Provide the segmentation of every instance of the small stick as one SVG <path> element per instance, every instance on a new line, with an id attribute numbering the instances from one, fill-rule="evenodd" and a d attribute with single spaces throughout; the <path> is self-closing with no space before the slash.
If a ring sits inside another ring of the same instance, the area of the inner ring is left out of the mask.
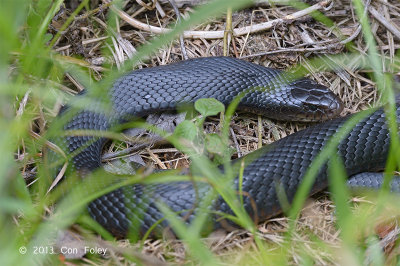
<path id="1" fill-rule="evenodd" d="M 233 36 L 242 36 L 250 33 L 254 33 L 267 30 L 277 25 L 285 22 L 294 20 L 326 7 L 332 0 L 324 0 L 314 5 L 281 18 L 262 23 L 244 27 L 233 29 Z M 167 33 L 171 31 L 170 29 L 162 28 L 154 26 L 149 25 L 131 17 L 125 11 L 119 10 L 113 6 L 109 7 L 123 20 L 132 26 L 138 29 L 157 34 L 162 34 Z M 202 39 L 219 39 L 223 38 L 225 30 L 213 31 L 190 31 L 183 31 L 183 38 Z"/>
<path id="2" fill-rule="evenodd" d="M 230 132 L 232 136 L 232 138 L 234 142 L 236 149 L 238 157 L 238 158 L 242 157 L 242 156 L 239 144 L 237 140 L 237 139 L 236 135 L 231 127 L 230 128 Z"/>
<path id="3" fill-rule="evenodd" d="M 263 129 L 262 122 L 262 118 L 259 114 L 258 116 L 257 130 L 258 132 L 258 142 L 257 147 L 260 148 L 262 147 L 262 133 Z"/>
<path id="4" fill-rule="evenodd" d="M 179 37 L 180 44 L 182 55 L 185 61 L 186 59 L 187 61 L 188 57 L 184 43 L 184 39 L 182 33 Z M 177 21 L 180 22 L 181 20 L 181 16 L 179 10 L 176 5 L 175 1 L 173 0 L 169 0 L 169 1 L 175 12 L 177 17 Z"/>
<path id="5" fill-rule="evenodd" d="M 152 159 L 159 165 L 161 169 L 168 169 L 162 161 L 161 161 L 157 155 L 153 153 L 150 149 L 147 149 L 147 151 Z"/>
<path id="6" fill-rule="evenodd" d="M 99 6 L 99 7 L 89 11 L 81 15 L 74 18 L 74 20 L 80 20 L 88 18 L 88 17 L 93 15 L 97 13 L 105 11 L 112 3 L 113 2 L 110 2 L 103 4 Z"/>
<path id="7" fill-rule="evenodd" d="M 223 43 L 223 54 L 224 56 L 228 56 L 229 50 L 229 40 L 232 36 L 232 9 L 230 8 L 227 9 L 226 22 L 226 26 L 224 34 Z"/>
<path id="8" fill-rule="evenodd" d="M 163 18 L 167 15 L 166 14 L 162 8 L 162 7 L 158 1 L 155 1 L 155 6 L 157 10 L 160 14 L 161 18 Z"/>
<path id="9" fill-rule="evenodd" d="M 397 28 L 381 14 L 373 7 L 371 5 L 368 10 L 374 17 L 377 21 L 378 21 L 390 31 L 396 38 L 400 40 L 400 30 Z"/>
<path id="10" fill-rule="evenodd" d="M 333 48 L 336 48 L 339 44 L 343 45 L 348 43 L 352 41 L 358 36 L 361 31 L 361 25 L 359 25 L 352 35 L 347 38 L 346 39 L 341 41 L 335 42 L 326 46 L 319 47 L 301 48 L 294 47 L 288 48 L 280 49 L 269 51 L 239 57 L 242 58 L 248 58 L 267 55 L 280 53 L 295 52 L 316 52 L 326 50 Z M 310 44 L 304 44 L 300 46 L 308 45 Z M 320 43 L 314 43 L 315 44 L 313 45 L 318 44 Z"/>
<path id="11" fill-rule="evenodd" d="M 258 53 L 244 56 L 239 57 L 241 58 L 248 58 L 266 55 L 281 53 L 296 52 L 311 52 L 327 50 L 333 47 L 334 46 L 326 46 L 324 47 L 320 47 L 302 48 L 290 48 L 280 49 Z M 334 43 L 337 44 L 339 43 Z"/>
<path id="12" fill-rule="evenodd" d="M 239 58 L 237 57 L 239 57 L 239 53 L 238 53 L 235 41 L 234 37 L 233 39 L 232 37 L 231 41 L 234 52 L 235 57 Z"/>
<path id="13" fill-rule="evenodd" d="M 79 91 L 83 91 L 84 90 L 84 86 L 77 80 L 68 73 L 65 74 L 68 79 L 74 84 Z"/>

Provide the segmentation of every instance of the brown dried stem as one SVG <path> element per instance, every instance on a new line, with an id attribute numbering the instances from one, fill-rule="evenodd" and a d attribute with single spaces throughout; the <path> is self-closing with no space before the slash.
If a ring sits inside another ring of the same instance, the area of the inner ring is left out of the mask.
<path id="1" fill-rule="evenodd" d="M 326 0 L 321 2 L 302 10 L 296 12 L 281 18 L 262 23 L 244 27 L 233 29 L 233 36 L 242 36 L 247 34 L 259 32 L 267 30 L 279 24 L 294 20 L 307 15 L 313 12 L 321 9 L 327 6 L 332 0 Z M 149 25 L 131 17 L 125 12 L 116 8 L 115 6 L 111 6 L 111 9 L 122 19 L 127 23 L 134 27 L 138 29 L 156 34 L 163 34 L 167 33 L 171 31 L 171 29 L 163 28 Z M 195 31 L 189 30 L 183 32 L 183 38 L 202 39 L 219 39 L 224 38 L 225 30 L 211 31 Z"/>

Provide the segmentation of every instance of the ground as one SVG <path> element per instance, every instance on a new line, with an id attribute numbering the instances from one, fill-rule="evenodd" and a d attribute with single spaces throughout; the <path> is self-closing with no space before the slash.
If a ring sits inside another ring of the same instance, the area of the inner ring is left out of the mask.
<path id="1" fill-rule="evenodd" d="M 360 62 L 367 52 L 367 46 L 351 1 L 332 0 L 313 4 L 332 24 L 324 24 L 308 15 L 293 18 L 288 16 L 299 10 L 287 5 L 273 4 L 261 4 L 234 12 L 232 16 L 232 28 L 236 29 L 275 20 L 284 19 L 263 31 L 231 37 L 227 54 L 269 67 L 288 70 L 301 64 L 310 72 L 309 77 L 328 87 L 341 98 L 345 106 L 342 116 L 375 106 L 379 101 L 380 97 L 369 68 L 363 69 Z M 60 33 L 62 37 L 55 43 L 53 49 L 67 60 L 73 61 L 88 68 L 94 79 L 100 80 L 110 66 L 119 68 L 124 61 L 135 54 L 137 48 L 145 44 L 157 35 L 145 27 L 141 29 L 125 15 L 139 22 L 161 28 L 176 23 L 176 13 L 167 0 L 155 4 L 150 1 L 122 1 L 122 7 L 113 18 L 114 30 L 107 31 L 108 16 L 112 9 L 108 1 L 91 1 L 90 9 L 79 13 L 65 30 L 61 28 L 79 3 L 71 0 L 66 3 L 53 19 L 48 31 L 52 35 Z M 321 193 L 309 200 L 296 224 L 296 231 L 289 250 L 291 264 L 297 264 L 304 259 L 304 251 L 317 264 L 336 264 L 341 262 L 336 257 L 341 247 L 340 231 L 336 227 L 335 208 L 327 193 Z M 234 157 L 245 154 L 304 128 L 310 124 L 280 122 L 241 113 L 236 114 L 232 123 L 231 145 L 236 151 Z M 381 59 L 390 62 L 385 72 L 400 75 L 396 54 L 400 46 L 400 3 L 395 0 L 366 1 L 366 10 Z M 140 68 L 166 64 L 184 59 L 181 44 L 186 48 L 187 58 L 224 55 L 224 42 L 223 38 L 209 39 L 208 34 L 226 29 L 226 17 L 211 18 L 191 30 L 206 31 L 200 38 L 185 38 L 182 43 L 177 40 L 164 46 L 134 68 Z M 237 264 L 258 264 L 260 256 L 252 235 L 244 230 L 237 230 L 231 233 L 217 232 L 203 240 L 211 251 L 224 261 Z M 187 256 L 184 244 L 179 240 L 150 240 L 146 240 L 141 250 L 139 244 L 132 244 L 127 241 L 118 241 L 120 249 L 131 249 L 143 264 L 159 264 L 163 262 L 180 263 L 193 263 L 192 258 Z M 172 147 L 154 145 L 150 148 L 129 153 L 125 157 L 139 154 L 145 162 L 167 169 L 187 166 L 187 158 Z M 257 234 L 265 243 L 266 251 L 280 253 L 288 226 L 288 219 L 282 216 L 260 223 Z M 374 228 L 371 233 L 377 235 L 385 250 L 386 262 L 392 263 L 399 252 L 398 246 L 394 245 L 396 237 L 388 238 L 389 233 L 397 232 L 397 223 L 392 221 L 387 225 Z M 117 248 L 112 248 L 113 252 L 104 258 L 82 258 L 84 263 L 125 263 L 125 259 L 119 255 Z M 67 95 L 79 92 L 84 86 L 71 75 L 66 74 L 61 90 Z M 337 56 L 356 51 L 361 56 L 350 63 L 340 64 Z M 205 132 L 215 132 L 218 128 L 219 118 L 208 120 L 205 126 Z M 36 125 L 43 125 L 52 119 L 60 105 L 59 101 L 45 116 L 46 121 L 38 121 Z M 194 7 L 190 5 L 184 5 L 179 8 L 182 17 L 189 17 Z M 130 146 L 111 145 L 106 152 L 112 154 Z M 355 197 L 353 208 L 357 212 L 358 202 L 371 203 L 361 197 Z M 309 59 L 319 59 L 324 65 L 313 64 Z M 301 248 L 296 248 L 296 243 L 302 243 Z M 31 178 L 28 170 L 24 176 Z"/>

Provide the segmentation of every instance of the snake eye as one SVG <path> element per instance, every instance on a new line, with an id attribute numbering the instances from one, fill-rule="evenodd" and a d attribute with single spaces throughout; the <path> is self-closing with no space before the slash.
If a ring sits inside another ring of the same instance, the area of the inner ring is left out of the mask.
<path id="1" fill-rule="evenodd" d="M 307 107 L 308 110 L 313 111 L 317 111 L 319 108 L 319 106 L 314 104 L 306 103 L 304 103 L 305 107 Z"/>

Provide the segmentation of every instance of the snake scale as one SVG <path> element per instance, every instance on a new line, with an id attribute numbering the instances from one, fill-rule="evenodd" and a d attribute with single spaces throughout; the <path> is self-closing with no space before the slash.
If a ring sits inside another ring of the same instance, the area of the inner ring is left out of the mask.
<path id="1" fill-rule="evenodd" d="M 239 94 L 247 92 L 241 100 L 238 109 L 258 114 L 274 119 L 292 121 L 328 121 L 312 126 L 281 139 L 259 150 L 261 155 L 249 163 L 244 170 L 242 188 L 247 196 L 243 198 L 244 208 L 252 218 L 257 213 L 257 219 L 262 220 L 280 213 L 281 207 L 278 198 L 277 187 L 291 202 L 307 169 L 315 157 L 322 149 L 330 137 L 341 127 L 348 117 L 332 119 L 342 111 L 343 106 L 340 100 L 326 87 L 306 78 L 296 79 L 288 73 L 229 57 L 207 57 L 188 60 L 172 64 L 133 71 L 116 80 L 109 92 L 103 96 L 107 100 L 111 99 L 112 112 L 106 113 L 94 104 L 91 109 L 78 112 L 64 126 L 64 130 L 109 130 L 112 126 L 136 117 L 142 117 L 150 113 L 174 110 L 182 103 L 191 103 L 201 98 L 215 98 L 227 105 Z M 211 188 L 208 183 L 200 183 L 195 186 L 189 180 L 169 183 L 145 185 L 137 184 L 121 188 L 98 198 L 89 204 L 88 209 L 91 216 L 115 236 L 124 237 L 132 225 L 138 226 L 137 231 L 143 233 L 165 216 L 157 207 L 156 200 L 161 201 L 190 222 L 197 211 L 187 212 L 196 205 L 196 193 L 201 200 Z M 338 153 L 349 176 L 374 170 L 384 168 L 390 140 L 383 110 L 377 110 L 371 115 L 360 121 L 340 143 Z M 101 138 L 95 140 L 90 136 L 70 136 L 61 138 L 62 147 L 66 147 L 65 153 L 69 154 L 86 145 L 87 147 L 73 157 L 72 169 L 85 173 L 93 171 L 101 166 L 101 151 L 107 139 Z M 312 188 L 311 194 L 325 189 L 328 185 L 326 164 L 319 172 Z M 230 208 L 222 198 L 217 198 L 209 209 L 231 214 Z M 365 177 L 357 177 L 353 182 L 360 185 L 373 186 L 377 183 Z M 157 227 L 164 228 L 168 226 L 168 221 L 164 220 Z M 69 107 L 64 107 L 60 113 L 61 117 Z M 238 187 L 238 178 L 233 186 Z M 400 115 L 398 107 L 396 115 Z"/>

